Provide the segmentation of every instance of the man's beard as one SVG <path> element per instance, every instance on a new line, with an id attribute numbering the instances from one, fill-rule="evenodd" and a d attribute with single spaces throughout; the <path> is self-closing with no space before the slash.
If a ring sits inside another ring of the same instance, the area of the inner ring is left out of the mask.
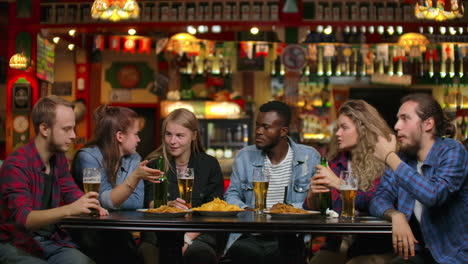
<path id="1" fill-rule="evenodd" d="M 65 147 L 58 144 L 57 144 L 53 138 L 54 138 L 54 134 L 52 132 L 51 136 L 52 140 L 48 143 L 48 148 L 51 154 L 52 153 L 63 153 L 68 151 L 68 148 L 66 149 L 63 148 Z"/>
<path id="2" fill-rule="evenodd" d="M 419 151 L 421 149 L 420 142 L 421 141 L 417 140 L 407 145 L 402 145 L 399 150 L 410 158 L 416 158 Z"/>
<path id="3" fill-rule="evenodd" d="M 419 130 L 412 135 L 408 135 L 412 137 L 412 141 L 405 145 L 402 144 L 400 147 L 400 151 L 412 159 L 417 157 L 417 155 L 421 148 L 421 142 L 422 134 L 423 134 L 421 125 L 420 124 Z"/>
<path id="4" fill-rule="evenodd" d="M 276 146 L 277 146 L 280 140 L 280 138 L 278 137 L 269 144 L 264 146 L 260 147 L 256 145 L 257 149 L 262 150 L 264 152 L 268 152 Z"/>

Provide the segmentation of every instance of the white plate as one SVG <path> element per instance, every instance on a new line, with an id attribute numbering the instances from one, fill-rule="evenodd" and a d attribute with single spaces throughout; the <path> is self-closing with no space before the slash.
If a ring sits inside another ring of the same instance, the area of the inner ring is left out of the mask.
<path id="1" fill-rule="evenodd" d="M 318 211 L 307 211 L 310 213 L 272 213 L 269 211 L 264 211 L 264 213 L 268 214 L 275 218 L 294 219 L 309 218 L 320 214 L 320 212 Z"/>
<path id="2" fill-rule="evenodd" d="M 172 213 L 166 212 L 160 213 L 162 212 L 149 212 L 148 209 L 137 209 L 137 211 L 145 213 L 152 216 L 164 218 L 178 217 L 182 217 L 191 212 L 191 210 L 189 210 L 182 212 L 178 212 Z"/>
<path id="3" fill-rule="evenodd" d="M 365 223 L 372 223 L 379 224 L 386 223 L 390 223 L 390 222 L 383 220 L 362 220 L 358 222 Z"/>
<path id="4" fill-rule="evenodd" d="M 204 216 L 211 216 L 220 217 L 231 216 L 235 216 L 239 213 L 244 211 L 205 211 L 193 210 L 194 213 Z"/>

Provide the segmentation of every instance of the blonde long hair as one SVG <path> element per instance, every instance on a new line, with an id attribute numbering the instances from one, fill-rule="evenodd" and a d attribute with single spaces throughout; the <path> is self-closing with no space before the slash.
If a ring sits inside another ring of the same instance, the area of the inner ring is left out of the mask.
<path id="1" fill-rule="evenodd" d="M 165 167 L 174 170 L 174 168 L 170 167 L 170 161 L 173 157 L 167 152 L 165 143 L 164 138 L 166 131 L 168 122 L 173 122 L 186 128 L 193 132 L 196 136 L 195 140 L 191 142 L 191 154 L 197 154 L 201 152 L 206 152 L 202 144 L 199 121 L 193 113 L 186 109 L 180 108 L 174 110 L 167 116 L 163 122 L 162 127 L 162 142 L 160 146 L 154 151 L 145 158 L 149 160 L 157 158 L 162 155 L 164 156 L 165 160 Z"/>
<path id="2" fill-rule="evenodd" d="M 354 174 L 358 175 L 359 181 L 359 188 L 362 190 L 368 190 L 373 186 L 373 182 L 378 178 L 383 175 L 386 167 L 384 163 L 378 160 L 374 155 L 375 145 L 379 136 L 383 136 L 389 140 L 393 131 L 388 125 L 375 108 L 362 100 L 348 100 L 339 109 L 339 115 L 344 115 L 351 119 L 355 125 L 358 135 L 357 145 L 351 151 L 351 168 Z M 329 161 L 337 157 L 341 150 L 338 147 L 336 133 L 334 133 L 330 143 L 330 149 L 328 155 Z"/>

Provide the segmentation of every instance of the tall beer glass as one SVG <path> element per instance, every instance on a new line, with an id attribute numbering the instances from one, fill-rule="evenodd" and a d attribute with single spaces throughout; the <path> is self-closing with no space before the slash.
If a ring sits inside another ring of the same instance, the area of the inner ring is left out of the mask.
<path id="1" fill-rule="evenodd" d="M 99 168 L 84 168 L 83 173 L 83 184 L 85 193 L 91 192 L 95 192 L 99 193 L 100 186 L 101 182 L 101 169 Z M 99 214 L 97 210 L 95 209 L 91 209 L 91 215 L 94 216 L 98 216 Z"/>
<path id="2" fill-rule="evenodd" d="M 269 174 L 262 168 L 254 168 L 253 173 L 253 183 L 255 198 L 255 208 L 256 212 L 261 213 L 266 209 L 266 200 L 267 192 L 269 184 Z"/>
<path id="3" fill-rule="evenodd" d="M 355 200 L 357 192 L 358 186 L 358 181 L 356 177 L 348 171 L 341 171 L 340 174 L 341 185 L 340 186 L 340 190 L 342 201 L 342 208 L 341 217 L 347 219 L 354 219 L 355 215 Z"/>
<path id="4" fill-rule="evenodd" d="M 194 172 L 193 168 L 188 168 L 184 169 L 177 169 L 177 177 L 178 185 L 180 196 L 183 200 L 185 200 L 187 207 L 191 208 L 191 203 L 193 186 L 194 178 Z"/>

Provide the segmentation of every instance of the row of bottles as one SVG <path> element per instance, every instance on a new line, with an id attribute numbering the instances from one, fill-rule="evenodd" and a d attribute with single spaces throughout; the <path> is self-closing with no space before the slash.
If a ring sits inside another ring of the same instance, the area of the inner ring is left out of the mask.
<path id="1" fill-rule="evenodd" d="M 416 21 L 418 20 L 415 15 L 415 5 L 406 1 L 380 1 L 358 0 L 352 1 L 336 0 L 332 1 L 316 0 L 303 0 L 304 19 L 308 20 L 325 21 L 399 21 Z M 464 4 L 459 1 L 462 6 Z"/>
<path id="2" fill-rule="evenodd" d="M 277 1 L 267 0 L 246 1 L 236 0 L 230 1 L 210 0 L 204 1 L 154 1 L 138 2 L 140 9 L 140 14 L 139 18 L 131 21 L 137 20 L 146 22 L 185 21 L 277 21 L 279 17 L 279 9 Z M 41 5 L 41 22 L 46 23 L 86 23 L 94 21 L 91 17 L 91 3 L 45 3 Z"/>
<path id="3" fill-rule="evenodd" d="M 380 45 L 373 46 L 364 44 L 362 45 L 343 45 L 339 46 L 327 45 L 314 45 L 314 57 L 309 57 L 303 70 L 302 74 L 306 76 L 369 76 L 375 74 L 389 75 L 394 76 L 410 75 L 414 78 L 420 77 L 429 78 L 438 77 L 443 78 L 456 76 L 462 78 L 468 74 L 468 57 L 466 53 L 467 46 L 452 45 L 446 46 L 440 45 L 436 47 L 415 50 L 405 51 L 404 47 L 388 46 L 381 50 Z M 275 61 L 271 61 L 271 75 L 277 76 L 285 73 L 284 67 L 279 57 Z"/>
<path id="4" fill-rule="evenodd" d="M 212 122 L 207 123 L 207 129 L 208 141 L 206 145 L 207 147 L 221 145 L 230 145 L 243 146 L 247 146 L 249 142 L 249 133 L 247 124 L 239 124 L 234 126 L 230 126 L 226 127 L 228 125 L 216 125 Z"/>

